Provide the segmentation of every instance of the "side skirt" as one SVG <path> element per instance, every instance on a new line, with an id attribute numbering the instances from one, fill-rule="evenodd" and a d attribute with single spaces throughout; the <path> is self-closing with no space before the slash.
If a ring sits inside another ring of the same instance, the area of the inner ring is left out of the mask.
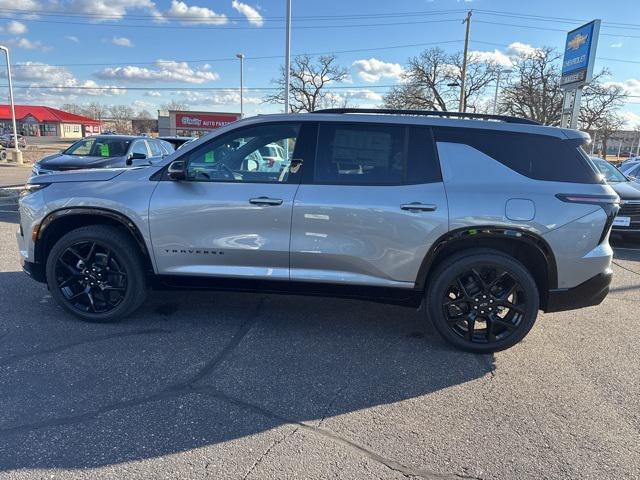
<path id="1" fill-rule="evenodd" d="M 349 298 L 403 306 L 417 308 L 422 304 L 423 295 L 421 290 L 351 285 L 329 284 L 310 282 L 275 281 L 251 279 L 225 278 L 212 278 L 192 276 L 155 275 L 150 278 L 150 284 L 154 290 L 202 290 L 248 292 L 259 293 L 312 296 L 336 298 Z"/>

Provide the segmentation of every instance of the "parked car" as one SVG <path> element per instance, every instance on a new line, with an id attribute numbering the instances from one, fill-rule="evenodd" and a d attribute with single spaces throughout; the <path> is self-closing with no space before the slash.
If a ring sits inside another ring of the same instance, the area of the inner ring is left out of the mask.
<path id="1" fill-rule="evenodd" d="M 507 348 L 522 340 L 534 324 L 539 310 L 554 312 L 596 305 L 606 297 L 612 276 L 609 236 L 620 198 L 602 178 L 581 147 L 589 137 L 578 131 L 543 126 L 529 120 L 503 116 L 375 109 L 334 109 L 305 114 L 284 114 L 250 117 L 222 127 L 147 168 L 81 171 L 32 177 L 21 196 L 19 249 L 24 270 L 36 280 L 48 284 L 50 293 L 64 309 L 89 322 L 110 322 L 126 317 L 142 304 L 149 286 L 230 289 L 363 298 L 417 307 L 424 303 L 426 314 L 442 337 L 457 347 L 475 352 L 491 352 Z M 290 149 L 290 158 L 277 172 L 261 163 L 257 169 L 248 169 L 247 157 L 273 144 Z"/>
<path id="2" fill-rule="evenodd" d="M 640 234 L 640 185 L 621 172 L 618 168 L 603 159 L 592 157 L 592 161 L 603 175 L 608 184 L 614 189 L 621 199 L 621 208 L 613 222 L 612 233 L 623 236 L 627 236 Z"/>
<path id="3" fill-rule="evenodd" d="M 176 150 L 193 141 L 198 139 L 195 137 L 170 136 L 165 136 L 163 137 L 158 137 L 158 139 L 169 143 L 173 145 L 175 151 Z"/>
<path id="4" fill-rule="evenodd" d="M 140 166 L 152 164 L 170 153 L 167 147 L 157 140 L 153 138 L 133 136 L 102 135 L 87 137 L 78 141 L 59 153 L 45 157 L 33 165 L 32 172 L 35 176 L 60 171 L 96 168 L 120 168 L 130 166 Z"/>
<path id="5" fill-rule="evenodd" d="M 15 140 L 13 134 L 4 134 L 0 136 L 0 146 L 7 148 L 15 148 Z M 25 137 L 21 135 L 17 135 L 18 143 L 19 148 L 23 149 L 27 147 L 27 143 Z"/>
<path id="6" fill-rule="evenodd" d="M 640 175 L 637 175 L 637 167 L 640 166 L 640 158 L 635 157 L 628 161 L 624 162 L 618 167 L 620 171 L 627 175 L 631 176 L 640 176 Z M 631 174 L 632 171 L 636 173 L 636 175 Z"/>

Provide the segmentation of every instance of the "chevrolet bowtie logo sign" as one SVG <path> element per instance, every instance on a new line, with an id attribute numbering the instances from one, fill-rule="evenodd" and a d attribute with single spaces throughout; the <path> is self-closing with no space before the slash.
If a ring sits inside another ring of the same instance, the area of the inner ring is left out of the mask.
<path id="1" fill-rule="evenodd" d="M 574 50 L 575 50 L 579 49 L 582 45 L 586 43 L 588 39 L 588 35 L 583 35 L 578 33 L 570 39 L 567 43 L 567 49 Z"/>

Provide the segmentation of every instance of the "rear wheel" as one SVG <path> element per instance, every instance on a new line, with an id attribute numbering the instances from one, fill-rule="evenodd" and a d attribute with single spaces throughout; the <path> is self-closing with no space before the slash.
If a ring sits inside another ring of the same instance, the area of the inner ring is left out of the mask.
<path id="1" fill-rule="evenodd" d="M 103 225 L 93 225 L 74 230 L 62 237 L 52 248 L 47 259 L 46 270 L 47 281 L 51 294 L 65 309 L 87 321 L 96 322 L 109 322 L 118 320 L 131 313 L 141 305 L 146 295 L 146 284 L 144 270 L 137 245 L 130 237 L 115 227 Z"/>
<path id="2" fill-rule="evenodd" d="M 526 336 L 536 320 L 539 306 L 539 298 L 537 286 L 529 271 L 517 260 L 498 252 L 476 251 L 456 255 L 439 266 L 426 293 L 429 315 L 435 327 L 446 340 L 458 348 L 477 353 L 488 353 L 506 349 L 517 343 Z"/>

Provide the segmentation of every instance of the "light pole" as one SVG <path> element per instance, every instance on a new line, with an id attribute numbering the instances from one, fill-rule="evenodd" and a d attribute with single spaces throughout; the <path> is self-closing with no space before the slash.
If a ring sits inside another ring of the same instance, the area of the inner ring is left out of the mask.
<path id="1" fill-rule="evenodd" d="M 493 106 L 493 114 L 495 115 L 497 112 L 497 106 L 498 96 L 500 85 L 501 74 L 503 73 L 508 74 L 512 72 L 512 70 L 511 69 L 507 69 L 503 70 L 499 69 L 497 73 L 496 84 Z"/>
<path id="2" fill-rule="evenodd" d="M 19 146 L 17 136 L 17 131 L 15 111 L 13 92 L 9 50 L 7 47 L 0 45 L 0 50 L 4 51 L 6 56 L 7 74 L 8 79 L 9 95 L 10 105 L 12 117 L 13 132 L 14 142 L 14 148 L 12 153 L 13 159 L 16 163 L 23 164 L 22 153 L 19 149 Z"/>
<path id="3" fill-rule="evenodd" d="M 291 0 L 286 0 L 286 17 L 285 50 L 285 78 L 284 107 L 285 113 L 289 113 L 289 106 L 290 84 L 290 54 L 291 32 Z"/>
<path id="4" fill-rule="evenodd" d="M 469 40 L 470 32 L 470 25 L 472 13 L 472 10 L 469 10 L 463 23 L 466 23 L 466 29 L 464 46 L 463 55 L 463 60 L 461 72 L 460 91 L 461 91 L 459 103 L 459 112 L 465 112 L 466 108 L 465 97 L 465 87 L 467 64 L 467 57 Z"/>
<path id="5" fill-rule="evenodd" d="M 244 118 L 243 101 L 243 65 L 245 56 L 241 53 L 239 53 L 235 56 L 240 59 L 240 118 Z"/>

